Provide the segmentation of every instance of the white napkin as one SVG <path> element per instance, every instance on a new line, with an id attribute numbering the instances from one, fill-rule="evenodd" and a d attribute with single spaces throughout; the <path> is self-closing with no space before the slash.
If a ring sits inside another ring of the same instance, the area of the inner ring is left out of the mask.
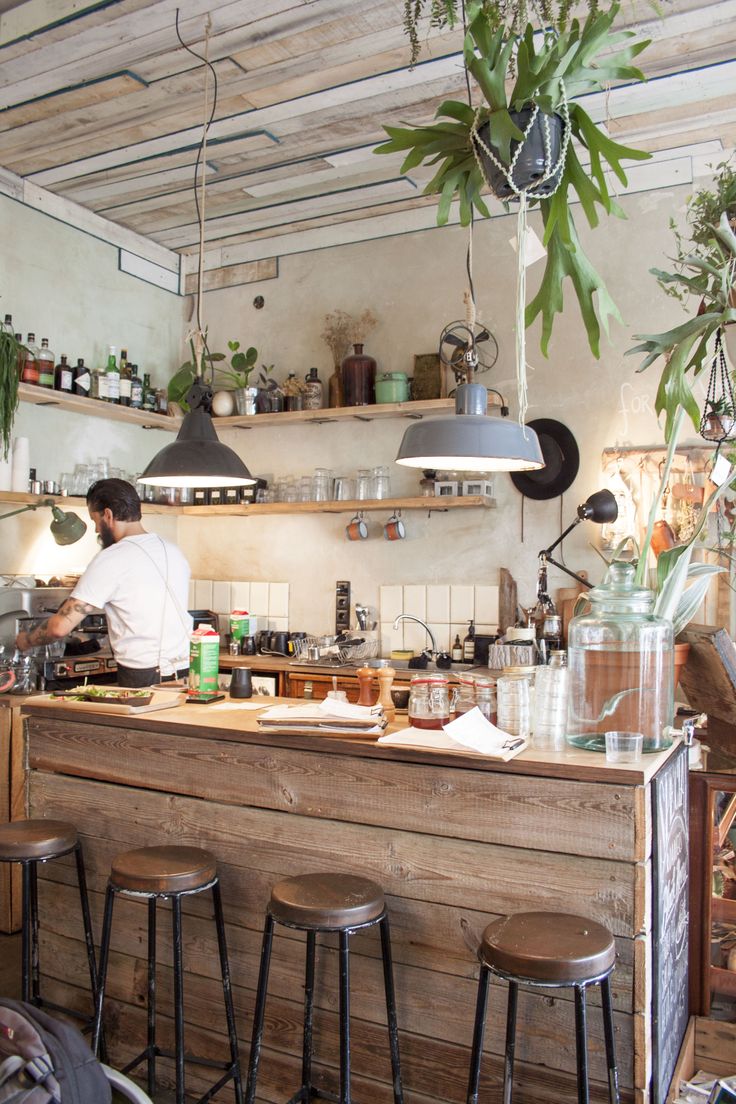
<path id="1" fill-rule="evenodd" d="M 384 744 L 460 752 L 474 752 L 493 758 L 506 761 L 516 756 L 527 746 L 527 741 L 504 732 L 489 722 L 477 707 L 442 727 L 444 731 L 409 728 L 401 732 L 384 735 L 377 741 Z"/>

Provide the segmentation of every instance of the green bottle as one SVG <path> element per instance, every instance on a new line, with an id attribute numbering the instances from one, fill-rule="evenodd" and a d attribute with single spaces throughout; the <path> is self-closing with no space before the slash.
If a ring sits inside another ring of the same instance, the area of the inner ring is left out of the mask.
<path id="1" fill-rule="evenodd" d="M 106 398 L 108 402 L 119 404 L 120 400 L 120 371 L 116 361 L 115 348 L 110 345 L 108 354 L 107 365 L 105 373 L 106 387 Z"/>

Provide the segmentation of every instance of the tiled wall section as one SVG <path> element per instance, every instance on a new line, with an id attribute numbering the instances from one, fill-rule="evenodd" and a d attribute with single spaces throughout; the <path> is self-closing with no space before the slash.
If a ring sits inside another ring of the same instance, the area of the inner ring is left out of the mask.
<path id="1" fill-rule="evenodd" d="M 413 615 L 428 624 L 435 636 L 439 650 L 449 650 L 457 634 L 463 640 L 468 630 L 468 622 L 473 618 L 477 633 L 490 634 L 497 632 L 499 586 L 428 585 L 380 586 L 380 622 L 382 655 L 388 655 L 392 649 L 411 649 L 417 654 L 430 643 L 423 628 L 414 622 L 402 621 L 395 631 L 392 623 L 400 613 Z"/>
<path id="2" fill-rule="evenodd" d="M 232 610 L 246 610 L 259 618 L 259 628 L 275 630 L 289 630 L 289 584 L 285 582 L 237 581 L 231 582 L 212 580 L 192 579 L 190 583 L 189 609 L 210 610 L 220 615 L 220 633 L 229 633 L 229 615 Z"/>

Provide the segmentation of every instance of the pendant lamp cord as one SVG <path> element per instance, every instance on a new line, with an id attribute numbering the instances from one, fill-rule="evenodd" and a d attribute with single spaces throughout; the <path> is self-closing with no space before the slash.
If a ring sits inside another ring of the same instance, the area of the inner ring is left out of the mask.
<path id="1" fill-rule="evenodd" d="M 207 135 L 215 115 L 218 96 L 218 84 L 216 71 L 209 60 L 209 42 L 212 25 L 211 17 L 208 13 L 205 23 L 205 51 L 204 55 L 198 53 L 183 41 L 179 28 L 180 11 L 177 7 L 175 21 L 176 35 L 182 47 L 205 66 L 203 114 L 203 131 L 196 159 L 194 172 L 193 191 L 199 228 L 198 260 L 196 300 L 196 327 L 187 337 L 194 343 L 195 366 L 200 367 L 203 363 L 203 356 L 207 351 L 206 333 L 202 320 L 202 293 L 204 266 L 206 179 L 206 159 Z M 208 113 L 209 78 L 211 74 L 213 85 L 212 106 Z M 210 370 L 214 376 L 214 368 L 210 362 Z"/>

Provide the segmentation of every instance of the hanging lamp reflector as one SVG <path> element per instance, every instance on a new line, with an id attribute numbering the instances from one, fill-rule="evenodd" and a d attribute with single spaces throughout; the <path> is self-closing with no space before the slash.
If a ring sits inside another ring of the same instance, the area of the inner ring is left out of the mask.
<path id="1" fill-rule="evenodd" d="M 239 456 L 230 448 L 219 441 L 210 414 L 201 407 L 187 412 L 175 441 L 161 449 L 151 461 L 137 481 L 143 484 L 179 488 L 205 488 L 249 485 L 257 482 Z"/>

